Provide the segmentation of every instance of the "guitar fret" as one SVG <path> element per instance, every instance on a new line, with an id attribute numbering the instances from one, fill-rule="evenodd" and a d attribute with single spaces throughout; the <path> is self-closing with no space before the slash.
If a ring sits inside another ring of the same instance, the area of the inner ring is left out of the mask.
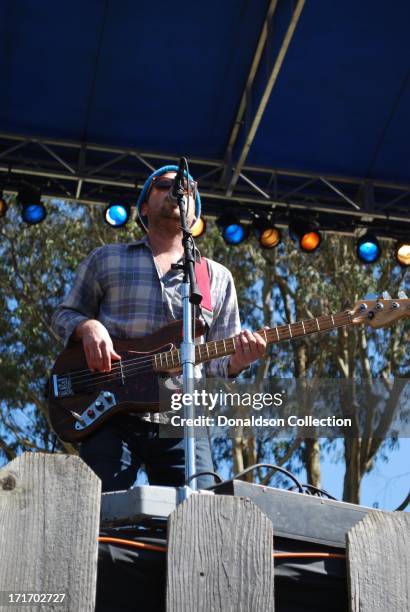
<path id="1" fill-rule="evenodd" d="M 330 316 L 324 316 L 326 317 L 322 317 L 322 330 L 324 325 L 325 326 L 324 329 L 331 329 L 332 327 L 331 321 L 330 320 Z M 328 327 L 329 326 L 331 327 Z"/>
<path id="2" fill-rule="evenodd" d="M 121 359 L 119 363 L 120 369 L 121 382 L 124 387 L 125 384 L 125 376 L 123 368 L 122 360 Z"/>
<path id="3" fill-rule="evenodd" d="M 273 342 L 281 342 L 285 340 L 291 340 L 303 335 L 327 331 L 343 325 L 348 325 L 352 323 L 352 316 L 348 311 L 335 314 L 329 314 L 306 320 L 302 320 L 294 323 L 284 324 L 270 328 L 263 328 L 257 331 L 264 339 L 267 344 Z M 228 355 L 236 352 L 237 346 L 235 338 L 228 338 L 217 341 L 213 341 L 201 344 L 195 346 L 195 363 L 199 363 L 216 358 L 222 355 Z M 175 369 L 180 367 L 180 349 L 174 349 L 172 350 L 154 354 L 151 358 L 152 367 L 157 370 Z"/>

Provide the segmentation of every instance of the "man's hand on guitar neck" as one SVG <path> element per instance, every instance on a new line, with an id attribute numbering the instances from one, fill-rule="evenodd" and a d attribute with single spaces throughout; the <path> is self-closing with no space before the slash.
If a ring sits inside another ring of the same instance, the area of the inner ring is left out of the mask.
<path id="1" fill-rule="evenodd" d="M 121 360 L 121 356 L 114 350 L 112 340 L 105 326 L 97 320 L 89 319 L 81 322 L 75 329 L 74 338 L 82 341 L 84 351 L 89 369 L 93 371 L 109 372 L 111 369 L 111 362 Z M 243 330 L 235 339 L 236 352 L 230 358 L 228 373 L 229 376 L 237 376 L 241 371 L 245 369 L 252 363 L 265 356 L 266 343 L 265 339 L 257 333 L 253 333 L 248 330 Z"/>
<path id="2" fill-rule="evenodd" d="M 83 347 L 89 369 L 93 371 L 109 372 L 111 369 L 111 362 L 120 360 L 121 356 L 116 353 L 113 347 L 113 343 L 107 329 L 97 320 L 83 320 L 75 329 L 74 338 L 82 340 Z"/>
<path id="3" fill-rule="evenodd" d="M 249 330 L 245 330 L 235 337 L 235 345 L 236 351 L 232 356 L 231 354 L 228 370 L 228 375 L 233 377 L 237 375 L 255 361 L 265 356 L 266 342 L 264 338 L 257 333 L 253 333 Z"/>

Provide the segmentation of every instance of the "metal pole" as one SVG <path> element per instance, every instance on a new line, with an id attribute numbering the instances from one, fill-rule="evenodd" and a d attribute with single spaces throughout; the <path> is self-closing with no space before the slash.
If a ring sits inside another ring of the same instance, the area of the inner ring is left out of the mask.
<path id="1" fill-rule="evenodd" d="M 192 333 L 192 305 L 190 301 L 190 287 L 189 282 L 183 282 L 182 289 L 183 315 L 183 341 L 180 348 L 183 374 L 183 391 L 185 398 L 189 395 L 191 399 L 188 405 L 184 404 L 184 419 L 194 419 L 194 409 L 192 401 L 192 396 L 194 387 L 195 346 Z M 185 467 L 185 479 L 187 482 L 189 478 L 196 473 L 195 440 L 194 435 L 194 426 L 185 424 L 192 421 L 185 420 L 184 433 Z M 197 483 L 195 478 L 190 481 L 190 489 L 197 490 Z M 190 491 L 185 486 L 185 498 L 189 496 Z"/>

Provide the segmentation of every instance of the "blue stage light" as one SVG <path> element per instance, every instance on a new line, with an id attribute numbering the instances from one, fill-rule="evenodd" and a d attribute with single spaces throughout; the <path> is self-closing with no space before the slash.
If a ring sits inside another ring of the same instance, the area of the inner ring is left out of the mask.
<path id="1" fill-rule="evenodd" d="M 245 227 L 232 213 L 226 213 L 218 219 L 217 223 L 221 228 L 223 238 L 226 243 L 230 245 L 237 245 L 244 241 L 248 236 L 249 232 L 249 228 Z"/>
<path id="2" fill-rule="evenodd" d="M 224 228 L 223 232 L 223 236 L 225 240 L 228 244 L 238 244 L 243 241 L 245 235 L 245 231 L 243 227 L 240 223 L 233 223 Z"/>
<path id="3" fill-rule="evenodd" d="M 18 200 L 22 207 L 21 217 L 24 222 L 30 225 L 41 223 L 45 219 L 47 212 L 44 205 L 41 201 L 41 194 L 39 188 L 28 186 L 26 186 L 20 190 L 18 194 Z"/>
<path id="4" fill-rule="evenodd" d="M 130 214 L 130 208 L 128 204 L 124 204 L 112 203 L 105 209 L 104 214 L 104 219 L 111 227 L 118 228 L 124 226 L 127 222 L 129 218 Z"/>
<path id="5" fill-rule="evenodd" d="M 363 236 L 359 239 L 356 250 L 359 260 L 365 263 L 374 263 L 380 257 L 381 253 L 381 248 L 379 243 L 376 237 L 372 234 L 368 232 Z"/>
<path id="6" fill-rule="evenodd" d="M 23 204 L 22 217 L 23 221 L 31 225 L 37 224 L 42 222 L 45 218 L 47 213 L 45 208 L 42 203 L 36 203 L 32 204 Z"/>

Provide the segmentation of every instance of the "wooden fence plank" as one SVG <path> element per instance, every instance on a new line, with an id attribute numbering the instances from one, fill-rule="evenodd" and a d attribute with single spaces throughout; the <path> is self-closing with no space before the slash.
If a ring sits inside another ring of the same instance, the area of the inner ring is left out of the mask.
<path id="1" fill-rule="evenodd" d="M 408 612 L 410 608 L 410 514 L 402 512 L 391 513 L 383 512 L 371 512 L 347 533 L 347 566 L 350 608 L 350 612 Z"/>
<path id="2" fill-rule="evenodd" d="M 229 612 L 274 611 L 273 531 L 271 522 L 250 500 L 227 496 L 215 496 L 193 494 L 171 514 L 168 523 L 167 592 L 167 612 L 208 612 L 212 611 Z"/>
<path id="3" fill-rule="evenodd" d="M 66 593 L 63 604 L 56 603 L 31 604 L 23 606 L 26 611 L 51 610 L 81 612 L 94 611 L 95 600 L 101 489 L 100 480 L 79 457 L 60 454 L 25 453 L 0 470 L 0 589 L 4 604 L 7 597 L 5 592 L 54 593 Z"/>

